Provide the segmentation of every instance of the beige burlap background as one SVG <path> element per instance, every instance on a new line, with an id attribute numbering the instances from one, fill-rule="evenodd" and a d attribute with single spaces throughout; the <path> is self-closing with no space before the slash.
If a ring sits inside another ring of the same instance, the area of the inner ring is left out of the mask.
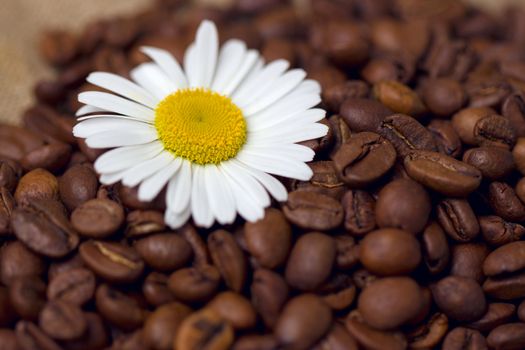
<path id="1" fill-rule="evenodd" d="M 16 124 L 22 112 L 32 102 L 32 87 L 35 81 L 51 75 L 53 71 L 40 60 L 37 48 L 38 36 L 45 28 L 63 28 L 78 30 L 87 22 L 95 18 L 103 18 L 138 11 L 148 5 L 152 0 L 1 0 L 0 11 L 0 121 Z M 525 6 L 525 0 L 471 0 L 494 10 L 508 2 L 519 3 Z M 232 0 L 199 0 L 206 2 L 218 1 L 223 2 Z"/>

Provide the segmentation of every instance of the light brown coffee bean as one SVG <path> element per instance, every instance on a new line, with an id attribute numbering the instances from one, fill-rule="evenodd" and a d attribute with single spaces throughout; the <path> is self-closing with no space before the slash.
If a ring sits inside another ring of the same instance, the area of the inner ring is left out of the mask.
<path id="1" fill-rule="evenodd" d="M 247 269 L 247 265 L 245 257 L 243 253 L 232 234 L 224 230 L 218 230 L 211 233 L 208 237 L 208 248 L 213 262 L 219 271 L 227 286 L 234 291 L 239 292 L 242 290 L 246 281 Z"/>

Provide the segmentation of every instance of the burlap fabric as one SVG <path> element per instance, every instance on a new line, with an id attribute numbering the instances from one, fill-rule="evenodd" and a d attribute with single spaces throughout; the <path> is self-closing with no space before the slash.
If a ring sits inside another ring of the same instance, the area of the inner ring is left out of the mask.
<path id="1" fill-rule="evenodd" d="M 53 74 L 51 69 L 45 65 L 39 57 L 37 45 L 39 34 L 47 28 L 65 28 L 73 30 L 78 30 L 87 22 L 95 18 L 104 18 L 138 11 L 148 5 L 153 0 L 0 0 L 0 121 L 14 124 L 18 121 L 23 110 L 32 103 L 32 85 L 38 80 Z M 525 0 L 471 0 L 494 10 L 508 2 L 519 3 L 525 6 Z M 229 0 L 200 0 L 206 2 L 223 2 Z"/>

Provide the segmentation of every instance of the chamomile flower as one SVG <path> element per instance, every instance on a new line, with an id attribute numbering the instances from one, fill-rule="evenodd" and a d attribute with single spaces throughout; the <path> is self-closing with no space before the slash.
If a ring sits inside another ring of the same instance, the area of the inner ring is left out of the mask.
<path id="1" fill-rule="evenodd" d="M 111 73 L 95 72 L 88 76 L 87 81 L 110 92 L 91 91 L 79 93 L 78 100 L 85 105 L 77 113 L 79 122 L 74 128 L 74 136 L 85 139 L 90 148 L 113 148 L 99 157 L 94 164 L 103 184 L 121 183 L 131 187 L 138 186 L 139 200 L 151 201 L 166 187 L 166 204 L 165 221 L 172 228 L 181 227 L 191 216 L 198 226 L 209 227 L 216 221 L 222 224 L 232 223 L 238 214 L 248 221 L 255 221 L 264 217 L 264 209 L 270 205 L 270 195 L 278 201 L 286 201 L 287 190 L 273 175 L 303 180 L 311 179 L 312 171 L 306 163 L 314 158 L 312 149 L 296 143 L 325 136 L 328 127 L 318 122 L 325 116 L 325 111 L 315 107 L 320 101 L 320 86 L 316 81 L 306 79 L 306 72 L 300 69 L 289 69 L 289 62 L 279 59 L 266 65 L 258 52 L 247 48 L 241 40 L 228 40 L 220 49 L 217 30 L 212 22 L 204 20 L 197 31 L 195 41 L 187 48 L 182 67 L 168 51 L 145 46 L 141 49 L 153 62 L 144 63 L 130 71 L 132 81 Z"/>

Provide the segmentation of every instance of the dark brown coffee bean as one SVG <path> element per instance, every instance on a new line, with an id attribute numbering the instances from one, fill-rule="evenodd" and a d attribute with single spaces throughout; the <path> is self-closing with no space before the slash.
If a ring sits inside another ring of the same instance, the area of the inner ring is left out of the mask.
<path id="1" fill-rule="evenodd" d="M 506 300 L 510 300 L 525 297 L 525 274 L 521 273 L 518 273 L 507 276 L 495 277 L 490 277 L 486 279 L 483 285 L 483 290 L 487 295 L 497 299 Z"/>
<path id="2" fill-rule="evenodd" d="M 251 334 L 238 337 L 231 350 L 254 350 L 252 349 L 261 350 L 271 350 L 279 347 L 278 346 L 277 341 L 273 335 L 259 335 Z"/>
<path id="3" fill-rule="evenodd" d="M 405 114 L 417 117 L 424 113 L 426 111 L 426 107 L 416 92 L 407 86 L 397 81 L 391 80 L 383 80 L 374 84 L 373 91 L 374 97 L 395 113 Z"/>
<path id="4" fill-rule="evenodd" d="M 66 115 L 61 114 L 57 111 L 47 106 L 38 105 L 31 108 L 24 113 L 23 118 L 24 124 L 26 128 L 41 136 L 49 145 L 56 144 L 58 141 L 67 144 L 75 144 L 75 138 L 72 132 L 75 120 Z M 65 160 L 55 156 L 56 157 L 49 157 L 48 162 L 50 164 L 56 163 L 57 170 L 60 168 L 60 164 L 64 165 L 67 161 L 68 155 Z M 84 79 L 91 69 L 88 65 L 88 67 L 83 67 L 83 75 L 76 79 Z M 59 79 L 70 71 L 75 72 L 76 65 L 73 65 L 64 72 Z M 27 153 L 41 149 L 43 145 L 33 148 Z M 38 157 L 31 157 L 35 160 L 38 160 Z M 36 161 L 34 165 L 39 164 Z M 30 161 L 28 164 L 32 164 Z"/>
<path id="5" fill-rule="evenodd" d="M 83 268 L 79 268 L 62 272 L 50 281 L 47 290 L 47 296 L 49 300 L 59 300 L 81 306 L 90 300 L 94 294 L 96 283 L 94 274 L 89 270 Z"/>
<path id="6" fill-rule="evenodd" d="M 252 303 L 254 307 L 261 316 L 266 326 L 270 328 L 274 327 L 280 314 L 282 308 L 288 298 L 289 290 L 285 280 L 278 274 L 270 270 L 262 269 L 256 269 L 254 273 L 253 281 L 251 287 Z"/>
<path id="7" fill-rule="evenodd" d="M 300 237 L 292 249 L 287 263 L 285 275 L 289 285 L 303 291 L 312 291 L 319 287 L 329 276 L 335 260 L 336 252 L 336 245 L 334 239 L 327 235 L 319 233 L 309 233 Z"/>
<path id="8" fill-rule="evenodd" d="M 403 333 L 399 332 L 380 331 L 367 325 L 357 311 L 354 311 L 349 314 L 345 321 L 345 326 L 348 331 L 362 347 L 370 349 L 381 349 L 402 350 L 407 348 L 407 341 Z"/>
<path id="9" fill-rule="evenodd" d="M 177 333 L 183 320 L 189 316 L 193 311 L 183 303 L 173 302 L 174 303 L 167 304 L 157 309 L 151 314 L 147 318 L 144 325 L 143 337 L 145 345 L 150 349 L 155 350 L 172 350 Z"/>
<path id="10" fill-rule="evenodd" d="M 14 331 L 9 329 L 0 329 L 0 349 L 5 350 L 17 350 L 19 349 L 19 345 Z"/>
<path id="11" fill-rule="evenodd" d="M 291 41 L 285 39 L 275 38 L 271 38 L 265 41 L 261 51 L 262 56 L 267 62 L 271 62 L 278 59 L 284 59 L 294 65 L 295 59 L 295 54 L 293 46 Z"/>
<path id="12" fill-rule="evenodd" d="M 487 311 L 483 317 L 476 321 L 469 324 L 468 323 L 468 327 L 478 330 L 481 332 L 488 332 L 497 327 L 508 322 L 515 314 L 516 308 L 513 304 L 505 303 L 492 303 L 488 305 Z"/>
<path id="13" fill-rule="evenodd" d="M 487 338 L 487 343 L 491 348 L 498 349 L 520 349 L 525 347 L 525 323 L 509 323 L 497 327 L 490 332 Z"/>
<path id="14" fill-rule="evenodd" d="M 519 320 L 523 321 L 525 318 L 525 302 L 523 301 L 519 304 L 518 308 L 517 315 L 519 319 Z"/>
<path id="15" fill-rule="evenodd" d="M 462 144 L 458 134 L 454 129 L 451 122 L 447 120 L 434 119 L 428 124 L 427 128 L 433 135 L 439 151 L 440 152 L 452 157 L 456 158 L 461 154 L 462 148 Z"/>
<path id="16" fill-rule="evenodd" d="M 369 88 L 367 84 L 360 80 L 349 80 L 344 83 L 336 85 L 331 86 L 326 90 L 322 92 L 323 100 L 331 111 L 339 112 L 341 106 L 346 99 L 353 98 L 366 98 L 369 92 Z"/>
<path id="17" fill-rule="evenodd" d="M 15 330 L 17 342 L 19 346 L 22 350 L 61 350 L 62 348 L 39 328 L 33 323 L 25 321 L 21 321 L 16 324 L 16 330 Z"/>
<path id="18" fill-rule="evenodd" d="M 351 234 L 355 236 L 360 236 L 373 230 L 376 226 L 375 209 L 375 200 L 369 193 L 361 190 L 350 190 L 346 192 L 341 201 L 345 213 L 344 224 L 345 229 Z"/>
<path id="19" fill-rule="evenodd" d="M 371 273 L 382 275 L 389 275 L 408 274 L 418 266 L 421 259 L 420 247 L 418 242 L 412 234 L 402 230 L 385 228 L 367 234 L 360 244 L 360 261 Z"/>
<path id="20" fill-rule="evenodd" d="M 492 182 L 489 186 L 489 202 L 495 213 L 499 216 L 506 220 L 517 222 L 525 220 L 525 206 L 518 197 L 514 189 L 507 184 L 502 182 Z"/>
<path id="21" fill-rule="evenodd" d="M 97 350 L 106 347 L 108 344 L 109 335 L 105 325 L 101 317 L 95 313 L 89 312 L 83 314 L 87 324 L 87 329 L 81 337 L 77 339 L 69 341 L 64 342 L 66 348 L 70 350 Z"/>
<path id="22" fill-rule="evenodd" d="M 512 125 L 515 130 L 518 137 L 522 137 L 525 136 L 525 103 L 523 95 L 518 93 L 510 94 L 503 103 L 501 110 L 503 116 L 509 119 Z"/>
<path id="23" fill-rule="evenodd" d="M 115 233 L 124 221 L 124 210 L 119 204 L 113 201 L 104 199 L 92 199 L 77 207 L 73 212 L 71 216 L 71 222 L 74 228 L 82 235 L 94 238 L 103 238 Z"/>
<path id="24" fill-rule="evenodd" d="M 468 278 L 456 276 L 450 276 L 442 279 L 432 287 L 432 292 L 434 301 L 441 311 L 445 313 L 450 318 L 460 321 L 473 321 L 479 319 L 485 314 L 487 307 L 486 300 L 483 291 L 479 285 L 475 280 Z"/>
<path id="25" fill-rule="evenodd" d="M 58 300 L 54 301 L 49 301 L 40 313 L 39 324 L 44 331 L 53 338 L 59 340 L 69 340 L 78 338 L 87 330 L 87 324 L 81 309 L 76 305 L 63 301 Z"/>
<path id="26" fill-rule="evenodd" d="M 368 325 L 380 330 L 387 330 L 394 329 L 404 324 L 415 317 L 420 311 L 422 307 L 422 296 L 421 289 L 415 281 L 406 277 L 389 277 L 377 280 L 369 285 L 361 292 L 358 302 L 358 310 Z"/>
<path id="27" fill-rule="evenodd" d="M 345 270 L 349 269 L 355 266 L 359 261 L 360 248 L 356 243 L 354 238 L 350 236 L 346 235 L 339 235 L 334 237 L 336 245 L 336 256 L 335 263 L 338 269 Z"/>
<path id="28" fill-rule="evenodd" d="M 521 225 L 505 221 L 501 217 L 495 216 L 482 216 L 478 218 L 484 240 L 489 244 L 497 246 L 520 240 L 525 234 L 525 228 Z"/>
<path id="29" fill-rule="evenodd" d="M 42 275 L 45 270 L 46 265 L 42 258 L 31 251 L 19 241 L 16 241 L 5 244 L 0 251 L 0 281 L 5 285 L 9 286 L 12 281 L 20 277 L 32 277 L 30 276 L 38 277 Z"/>
<path id="30" fill-rule="evenodd" d="M 336 311 L 340 311 L 349 307 L 353 302 L 356 296 L 357 289 L 351 276 L 341 273 L 333 275 L 330 279 L 317 290 L 317 292 L 322 298 L 325 303 L 331 308 Z"/>
<path id="31" fill-rule="evenodd" d="M 61 203 L 54 200 L 34 199 L 23 208 L 18 208 L 13 211 L 11 222 L 14 232 L 18 239 L 31 249 L 36 252 L 46 256 L 55 258 L 65 256 L 76 248 L 79 242 L 79 237 L 73 230 L 70 225 L 65 213 L 65 209 Z"/>
<path id="32" fill-rule="evenodd" d="M 85 267 L 84 263 L 78 253 L 64 260 L 56 261 L 50 264 L 48 272 L 48 277 L 49 281 L 53 280 L 53 279 L 60 274 L 71 270 Z"/>
<path id="33" fill-rule="evenodd" d="M 463 160 L 464 162 L 473 166 L 480 170 L 484 178 L 491 180 L 496 180 L 507 176 L 514 168 L 514 162 L 512 154 L 506 149 L 499 147 L 480 147 L 478 148 L 473 148 L 466 151 L 463 155 Z"/>
<path id="34" fill-rule="evenodd" d="M 436 313 L 427 322 L 423 324 L 407 335 L 409 339 L 409 348 L 414 349 L 427 349 L 436 347 L 440 343 L 444 337 L 448 329 L 448 318 L 444 314 L 440 313 Z"/>
<path id="35" fill-rule="evenodd" d="M 246 242 L 246 247 L 258 266 L 273 269 L 280 266 L 285 262 L 291 247 L 291 228 L 282 212 L 276 209 L 270 208 L 266 210 L 264 218 L 253 223 L 247 222 L 244 227 L 244 235 Z"/>
<path id="36" fill-rule="evenodd" d="M 321 86 L 323 92 L 329 89 L 333 86 L 342 84 L 346 81 L 346 77 L 344 72 L 332 65 L 325 62 L 320 63 L 322 64 L 317 64 L 309 69 L 308 74 L 309 78 L 317 81 Z"/>
<path id="37" fill-rule="evenodd" d="M 138 253 L 144 260 L 146 264 L 157 270 L 164 271 L 172 271 L 180 268 L 187 264 L 192 257 L 192 251 L 191 247 L 186 240 L 179 235 L 174 233 L 166 233 L 152 235 L 135 242 L 134 246 Z"/>
<path id="38" fill-rule="evenodd" d="M 449 196 L 466 196 L 477 188 L 481 181 L 482 176 L 479 170 L 467 164 L 445 155 L 436 152 L 420 151 L 412 151 L 404 160 L 404 165 L 406 170 L 410 177 L 433 190 Z"/>
<path id="39" fill-rule="evenodd" d="M 470 145 L 478 145 L 478 140 L 475 134 L 476 124 L 481 120 L 495 114 L 495 112 L 492 108 L 480 107 L 478 108 L 466 108 L 461 110 L 452 117 L 452 124 L 454 128 L 463 142 Z"/>
<path id="40" fill-rule="evenodd" d="M 428 219 L 431 209 L 431 204 L 429 196 L 423 187 L 415 181 L 408 179 L 398 179 L 389 183 L 379 192 L 376 203 L 375 210 L 375 215 L 377 223 L 379 227 L 392 227 L 401 229 L 416 234 L 422 231 Z"/>
<path id="41" fill-rule="evenodd" d="M 479 223 L 468 201 L 463 199 L 445 199 L 438 204 L 437 211 L 438 220 L 441 226 L 448 235 L 455 240 L 461 242 L 466 242 L 470 241 L 476 237 L 480 230 Z"/>
<path id="42" fill-rule="evenodd" d="M 333 161 L 320 161 L 316 162 L 312 162 L 308 164 L 313 172 L 312 178 L 308 181 L 292 181 L 290 188 L 292 190 L 300 190 L 320 193 L 337 199 L 341 198 L 346 189 L 345 183 L 339 179 L 333 163 Z"/>
<path id="43" fill-rule="evenodd" d="M 243 253 L 232 234 L 224 230 L 218 230 L 211 233 L 208 237 L 208 248 L 213 262 L 219 271 L 227 286 L 234 291 L 239 292 L 243 289 L 246 280 L 247 270 L 247 264 Z"/>
<path id="44" fill-rule="evenodd" d="M 494 75 L 491 77 L 483 76 L 483 73 L 475 75 L 475 73 L 470 75 L 469 79 L 466 81 L 465 86 L 466 91 L 469 96 L 470 106 L 475 107 L 495 107 L 500 105 L 511 93 L 512 89 L 511 85 L 500 76 Z"/>
<path id="45" fill-rule="evenodd" d="M 338 227 L 342 222 L 344 213 L 341 204 L 333 198 L 320 194 L 302 191 L 294 191 L 289 194 L 287 202 L 283 206 L 283 212 L 287 219 L 296 225 L 304 229 L 321 230 L 329 230 Z"/>
<path id="46" fill-rule="evenodd" d="M 456 80 L 448 78 L 441 78 L 437 79 L 431 79 L 423 83 L 423 100 L 430 111 L 434 115 L 446 117 L 452 115 L 464 105 L 466 101 L 466 95 L 464 90 L 460 83 Z"/>
<path id="47" fill-rule="evenodd" d="M 149 304 L 153 306 L 159 306 L 175 301 L 175 297 L 168 287 L 168 276 L 157 272 L 151 272 L 145 279 L 142 290 L 144 297 Z"/>
<path id="48" fill-rule="evenodd" d="M 5 188 L 12 193 L 15 189 L 22 172 L 21 166 L 16 162 L 7 158 L 0 158 L 0 186 Z"/>
<path id="49" fill-rule="evenodd" d="M 457 327 L 447 334 L 443 343 L 443 350 L 488 350 L 487 344 L 485 339 L 482 334 L 478 331 L 466 328 L 461 327 Z"/>
<path id="50" fill-rule="evenodd" d="M 16 313 L 14 309 L 11 301 L 9 297 L 9 292 L 5 287 L 0 287 L 0 327 L 7 327 L 16 320 Z"/>
<path id="51" fill-rule="evenodd" d="M 501 274 L 509 274 L 525 268 L 525 242 L 521 241 L 517 241 L 501 246 L 490 253 L 483 262 L 483 271 L 486 276 L 495 276 Z"/>
<path id="52" fill-rule="evenodd" d="M 519 138 L 518 138 L 515 146 L 512 150 L 512 153 L 513 157 L 517 170 L 518 170 L 523 174 L 525 174 L 525 137 L 521 137 Z"/>
<path id="53" fill-rule="evenodd" d="M 143 324 L 146 315 L 145 311 L 139 305 L 135 299 L 105 284 L 101 284 L 97 289 L 95 295 L 96 307 L 101 316 L 112 324 L 125 331 L 133 330 L 139 327 Z"/>
<path id="54" fill-rule="evenodd" d="M 55 176 L 43 169 L 36 169 L 29 172 L 22 177 L 19 182 L 15 192 L 14 197 L 18 205 L 23 206 L 27 205 L 37 199 L 59 199 L 58 182 Z"/>
<path id="55" fill-rule="evenodd" d="M 317 296 L 310 294 L 303 294 L 292 299 L 286 304 L 279 318 L 275 327 L 275 334 L 279 344 L 285 345 L 294 349 L 308 349 L 326 334 L 332 324 L 332 313 L 329 307 Z"/>
<path id="56" fill-rule="evenodd" d="M 73 34 L 68 32 L 55 30 L 46 32 L 40 37 L 40 44 L 39 42 L 40 53 L 47 62 L 54 65 L 64 65 L 68 63 L 76 56 L 77 50 L 77 42 L 74 37 Z"/>
<path id="57" fill-rule="evenodd" d="M 22 319 L 34 321 L 38 319 L 38 315 L 44 306 L 46 298 L 46 285 L 39 278 L 33 277 L 21 277 L 12 281 L 9 287 L 9 298 L 13 308 Z"/>
<path id="58" fill-rule="evenodd" d="M 183 321 L 180 327 L 176 337 L 174 348 L 183 350 L 198 349 L 202 349 L 225 350 L 229 349 L 234 339 L 234 335 L 233 330 L 230 324 L 211 309 L 206 308 L 192 314 Z"/>
<path id="59" fill-rule="evenodd" d="M 432 274 L 437 274 L 444 270 L 448 263 L 450 256 L 450 252 L 446 237 L 441 227 L 437 223 L 433 222 L 427 226 L 423 232 L 421 246 L 422 244 L 423 257 L 428 270 Z"/>
<path id="60" fill-rule="evenodd" d="M 256 324 L 256 311 L 248 299 L 237 293 L 229 291 L 220 293 L 216 296 L 208 303 L 206 307 L 214 311 L 222 318 L 230 323 L 235 330 L 249 329 L 254 327 Z"/>
<path id="61" fill-rule="evenodd" d="M 25 168 L 23 169 L 31 170 L 39 168 L 43 168 L 50 171 L 56 172 L 63 168 L 67 163 L 71 155 L 71 146 L 64 143 L 59 142 L 45 145 L 40 148 L 28 153 L 20 160 L 20 164 Z"/>
<path id="62" fill-rule="evenodd" d="M 477 243 L 469 243 L 465 244 L 458 244 L 451 247 L 451 258 L 450 275 L 459 276 L 470 278 L 475 280 L 479 283 L 482 283 L 485 277 L 483 270 L 483 262 L 489 253 L 489 250 L 485 244 Z"/>
<path id="63" fill-rule="evenodd" d="M 144 263 L 139 254 L 131 247 L 117 243 L 97 241 L 88 241 L 81 244 L 79 251 L 82 258 L 87 267 L 93 271 L 97 275 L 109 281 L 123 283 L 134 281 L 139 278 L 143 271 L 144 267 Z"/>
<path id="64" fill-rule="evenodd" d="M 477 144 L 484 146 L 512 147 L 515 143 L 516 139 L 516 134 L 509 120 L 504 117 L 494 114 L 479 120 L 475 125 L 474 132 L 474 137 Z"/>
<path id="65" fill-rule="evenodd" d="M 89 200 L 95 198 L 98 187 L 98 181 L 95 173 L 90 167 L 82 165 L 77 165 L 68 169 L 59 180 L 59 186 L 60 198 L 69 210 L 72 211 L 80 205 Z M 92 222 L 93 225 L 96 222 Z"/>
<path id="66" fill-rule="evenodd" d="M 196 267 L 184 268 L 176 271 L 169 277 L 168 286 L 175 296 L 178 299 L 185 302 L 201 302 L 209 300 L 216 292 L 219 286 L 221 276 L 217 268 L 211 265 L 203 265 Z"/>
<path id="67" fill-rule="evenodd" d="M 166 230 L 166 226 L 164 222 L 164 217 L 163 213 L 157 211 L 151 210 L 136 210 L 129 213 L 126 217 L 126 235 L 133 238 L 137 237 L 144 236 L 155 233 L 159 233 Z"/>
<path id="68" fill-rule="evenodd" d="M 379 102 L 372 100 L 357 98 L 350 98 L 345 100 L 341 106 L 340 114 L 343 119 L 353 131 L 358 132 L 366 131 L 375 132 L 385 118 L 392 113 L 391 111 Z"/>
<path id="69" fill-rule="evenodd" d="M 349 140 L 339 148 L 333 156 L 334 166 L 338 173 L 339 178 L 352 187 L 362 187 L 377 180 L 385 174 L 393 165 L 396 158 L 396 152 L 389 141 L 374 133 L 368 132 L 362 132 L 351 136 Z"/>
<path id="70" fill-rule="evenodd" d="M 342 324 L 334 323 L 334 324 L 327 334 L 312 350 L 358 350 L 358 345 L 356 341 L 350 334 Z"/>
<path id="71" fill-rule="evenodd" d="M 143 331 L 140 329 L 130 333 L 122 334 L 116 337 L 113 343 L 113 347 L 118 349 L 135 350 L 139 350 L 144 349 L 146 345 L 145 345 L 143 337 Z"/>
<path id="72" fill-rule="evenodd" d="M 398 55 L 390 54 L 384 57 L 379 57 L 370 59 L 366 66 L 363 67 L 361 71 L 361 75 L 368 83 L 373 84 L 387 80 L 391 80 L 398 81 L 405 84 L 413 77 L 415 69 L 415 65 L 412 59 L 402 54 Z"/>
<path id="73" fill-rule="evenodd" d="M 333 155 L 340 147 L 340 146 L 344 144 L 350 139 L 352 132 L 346 121 L 339 115 L 333 115 L 328 119 L 329 123 L 329 130 L 333 135 L 333 143 L 332 150 L 330 154 Z M 343 183 L 337 177 L 338 182 Z M 333 162 L 329 162 L 332 164 L 333 166 Z"/>

